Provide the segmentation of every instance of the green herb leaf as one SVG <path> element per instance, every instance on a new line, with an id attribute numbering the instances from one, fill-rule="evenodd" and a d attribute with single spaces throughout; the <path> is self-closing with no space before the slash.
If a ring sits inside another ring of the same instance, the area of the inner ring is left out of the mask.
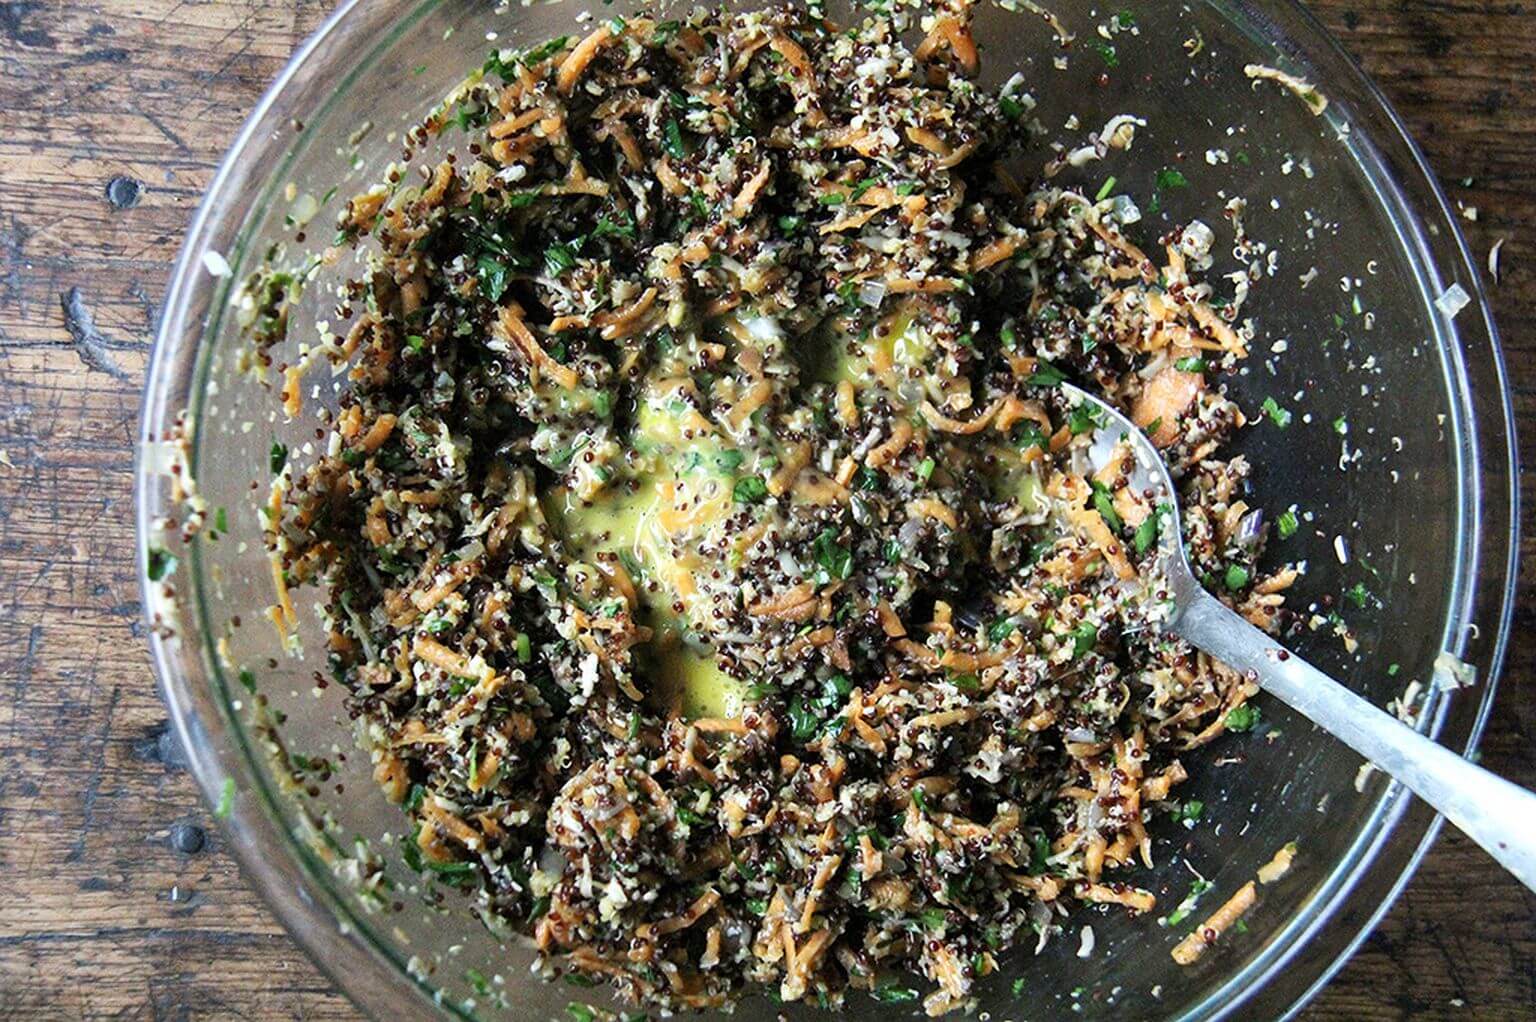
<path id="1" fill-rule="evenodd" d="M 1168 504 L 1158 504 L 1138 526 L 1134 535 L 1133 541 L 1135 549 L 1138 554 L 1145 554 L 1156 542 L 1160 533 L 1162 517 L 1172 512 Z"/>
<path id="2" fill-rule="evenodd" d="M 1097 627 L 1090 622 L 1085 622 L 1080 623 L 1071 630 L 1070 634 L 1073 640 L 1073 657 L 1077 658 L 1091 651 L 1096 646 L 1099 634 Z"/>
<path id="3" fill-rule="evenodd" d="M 236 789 L 235 781 L 231 778 L 225 778 L 219 799 L 213 811 L 215 818 L 222 820 L 228 818 L 232 812 Z"/>
<path id="4" fill-rule="evenodd" d="M 1066 380 L 1066 374 L 1054 365 L 1046 360 L 1039 360 L 1034 371 L 1026 382 L 1031 385 L 1047 387 L 1055 387 Z"/>
<path id="5" fill-rule="evenodd" d="M 471 877 L 477 873 L 477 868 L 474 863 L 457 861 L 439 862 L 427 858 L 424 863 L 430 871 L 441 876 L 453 879 L 459 879 Z"/>
<path id="6" fill-rule="evenodd" d="M 1209 367 L 1204 357 L 1190 356 L 1175 360 L 1174 365 L 1178 371 L 1192 373 L 1205 373 Z"/>
<path id="7" fill-rule="evenodd" d="M 1022 424 L 1015 429 L 1014 444 L 1022 449 L 1034 446 L 1045 452 L 1049 445 L 1049 438 L 1037 424 L 1031 421 Z"/>
<path id="8" fill-rule="evenodd" d="M 1186 177 L 1178 170 L 1171 168 L 1164 168 L 1157 173 L 1156 187 L 1161 190 L 1184 188 L 1189 184 Z"/>
<path id="9" fill-rule="evenodd" d="M 536 64 L 550 57 L 566 48 L 570 41 L 571 36 L 561 35 L 553 38 L 529 50 L 518 59 L 522 63 L 529 65 Z"/>
<path id="10" fill-rule="evenodd" d="M 288 447 L 282 443 L 273 441 L 269 453 L 269 466 L 271 473 L 275 475 L 280 473 L 286 465 L 289 453 Z"/>
<path id="11" fill-rule="evenodd" d="M 1201 896 L 1213 886 L 1210 882 L 1197 879 L 1191 886 L 1190 892 L 1179 905 L 1176 910 L 1167 917 L 1167 925 L 1177 925 L 1187 919 L 1196 907 Z"/>
<path id="12" fill-rule="evenodd" d="M 1032 841 L 1030 871 L 1031 875 L 1041 875 L 1045 873 L 1048 867 L 1048 861 L 1051 854 L 1051 844 L 1047 835 L 1042 831 L 1035 835 Z"/>
<path id="13" fill-rule="evenodd" d="M 619 219 L 610 219 L 607 215 L 600 217 L 592 233 L 592 238 L 599 238 L 613 236 L 633 239 L 636 235 L 636 229 L 627 213 L 621 211 L 617 215 Z"/>
<path id="14" fill-rule="evenodd" d="M 763 479 L 757 476 L 746 476 L 736 481 L 733 487 L 733 500 L 739 504 L 751 504 L 760 502 L 768 496 L 767 486 Z"/>
<path id="15" fill-rule="evenodd" d="M 1298 516 L 1292 510 L 1285 510 L 1277 520 L 1277 530 L 1279 537 L 1283 540 L 1288 539 L 1295 535 L 1299 528 Z"/>
<path id="16" fill-rule="evenodd" d="M 1362 609 L 1366 607 L 1370 599 L 1370 595 L 1362 583 L 1357 583 L 1344 593 L 1345 598 L 1356 607 Z"/>
<path id="17" fill-rule="evenodd" d="M 1278 428 L 1285 429 L 1292 423 L 1292 413 L 1278 404 L 1273 397 L 1266 397 L 1261 405 L 1261 409 Z"/>
<path id="18" fill-rule="evenodd" d="M 829 582 L 845 579 L 851 575 L 853 564 L 851 552 L 839 543 L 837 530 L 829 527 L 818 535 L 813 545 L 814 558 L 819 569 L 817 576 L 817 584 L 823 585 Z"/>
<path id="19" fill-rule="evenodd" d="M 892 986 L 882 986 L 871 991 L 871 996 L 877 1000 L 886 1003 L 905 1003 L 915 1001 L 919 998 L 919 991 L 908 987 Z"/>
<path id="20" fill-rule="evenodd" d="M 1112 532 L 1118 534 L 1124 530 L 1124 524 L 1114 505 L 1112 495 L 1106 486 L 1095 479 L 1092 483 L 1093 496 L 1092 501 L 1095 509 L 1103 519 Z"/>
<path id="21" fill-rule="evenodd" d="M 848 197 L 848 202 L 856 202 L 869 190 L 879 184 L 879 179 L 872 177 L 868 177 L 857 182 Z"/>
<path id="22" fill-rule="evenodd" d="M 148 578 L 152 581 L 158 582 L 174 572 L 179 560 L 163 548 L 156 546 L 151 546 L 147 553 L 147 566 L 146 571 Z"/>
<path id="23" fill-rule="evenodd" d="M 807 703 L 803 696 L 797 694 L 791 701 L 788 711 L 791 724 L 792 735 L 796 741 L 805 742 L 812 738 L 821 727 L 821 720 Z"/>
<path id="24" fill-rule="evenodd" d="M 987 629 L 987 636 L 991 643 L 996 644 L 1004 641 L 1017 630 L 1017 620 L 1012 617 L 1004 617 L 993 622 Z"/>
<path id="25" fill-rule="evenodd" d="M 490 302 L 498 302 L 506 290 L 510 271 L 505 263 L 489 255 L 480 255 L 476 263 L 476 272 L 480 290 Z"/>
<path id="26" fill-rule="evenodd" d="M 1245 703 L 1229 711 L 1225 719 L 1226 729 L 1235 732 L 1244 732 L 1251 731 L 1260 721 L 1261 713 L 1258 707 L 1249 703 Z"/>
<path id="27" fill-rule="evenodd" d="M 568 246 L 561 244 L 556 244 L 548 247 L 545 251 L 544 255 L 546 274 L 551 277 L 557 277 L 575 266 L 575 255 Z"/>
<path id="28" fill-rule="evenodd" d="M 1069 430 L 1074 437 L 1094 430 L 1099 424 L 1099 415 L 1095 406 L 1085 401 L 1071 409 L 1068 419 Z"/>
<path id="29" fill-rule="evenodd" d="M 664 128 L 664 147 L 667 153 L 676 159 L 684 159 L 687 155 L 687 150 L 682 135 L 680 127 L 675 119 L 669 118 L 666 122 Z"/>

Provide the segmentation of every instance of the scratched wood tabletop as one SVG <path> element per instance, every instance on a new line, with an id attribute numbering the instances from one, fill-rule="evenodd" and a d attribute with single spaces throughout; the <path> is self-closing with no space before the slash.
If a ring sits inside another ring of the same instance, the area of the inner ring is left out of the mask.
<path id="1" fill-rule="evenodd" d="M 266 84 L 330 6 L 320 0 L 27 0 L 0 3 L 0 809 L 0 1017 L 120 1019 L 356 1019 L 356 1013 L 294 945 L 241 878 L 171 740 L 140 635 L 129 481 L 140 391 L 160 300 L 186 223 L 226 144 Z M 1522 461 L 1536 464 L 1536 37 L 1528 4 L 1466 0 L 1326 0 L 1313 6 L 1394 100 L 1454 198 L 1479 213 L 1462 225 L 1479 257 L 1504 238 L 1502 281 L 1491 287 L 1524 431 Z M 1529 1018 L 1536 1016 L 1536 900 L 1463 838 L 1448 832 L 1379 930 L 1307 1012 L 1310 1019 Z M 1529 601 L 1536 558 L 1526 556 L 1512 653 L 1485 748 L 1485 763 L 1522 784 L 1536 787 L 1536 611 Z M 1532 553 L 1536 511 L 1525 516 L 1526 554 Z"/>

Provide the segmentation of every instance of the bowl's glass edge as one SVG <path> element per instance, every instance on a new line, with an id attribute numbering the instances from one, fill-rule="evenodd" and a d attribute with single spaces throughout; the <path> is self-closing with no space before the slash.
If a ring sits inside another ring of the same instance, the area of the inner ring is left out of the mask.
<path id="1" fill-rule="evenodd" d="M 1449 200 L 1423 152 L 1391 102 L 1327 28 L 1305 6 L 1285 0 L 1285 15 L 1322 43 L 1323 55 L 1347 71 L 1383 123 L 1373 141 L 1412 173 L 1391 182 L 1402 200 L 1415 206 L 1418 244 L 1432 273 L 1437 266 L 1424 226 L 1434 228 L 1447 278 L 1466 289 L 1473 300 L 1465 312 L 1477 314 L 1454 329 L 1457 374 L 1468 449 L 1458 453 L 1463 475 L 1463 506 L 1470 490 L 1470 514 L 1464 513 L 1462 526 L 1473 538 L 1464 545 L 1462 579 L 1481 579 L 1484 588 L 1464 593 L 1461 634 L 1450 637 L 1446 650 L 1485 669 L 1462 753 L 1473 758 L 1490 718 L 1511 631 L 1518 580 L 1520 517 L 1519 462 L 1513 402 L 1502 347 L 1477 260 L 1472 255 Z M 1338 916 L 1346 901 L 1366 899 L 1366 869 L 1380 861 L 1387 837 L 1405 823 L 1424 830 L 1410 851 L 1390 856 L 1402 862 L 1374 905 L 1366 912 L 1343 948 L 1285 1008 L 1282 1018 L 1294 1018 L 1334 978 L 1389 912 L 1435 843 L 1445 820 L 1397 783 L 1390 784 L 1376 812 L 1382 824 L 1363 854 L 1342 861 L 1335 876 L 1352 868 L 1355 881 L 1345 886 L 1300 936 L 1299 946 Z M 1452 710 L 1451 700 L 1437 697 L 1426 715 L 1429 735 L 1441 733 Z M 1212 1016 L 1229 1017 L 1242 1000 L 1234 1000 Z M 1474 393 L 1497 403 L 1479 413 Z M 1472 343 L 1479 345 L 1474 358 L 1465 357 Z M 1239 0 L 1237 6 L 1248 9 L 1257 5 Z M 1473 381 L 1473 372 L 1487 378 Z"/>
<path id="2" fill-rule="evenodd" d="M 197 650 L 160 632 L 154 615 L 165 605 L 148 575 L 148 552 L 164 516 L 177 510 L 146 454 L 185 409 L 201 401 L 199 340 L 206 310 L 221 308 L 237 276 L 220 279 L 205 274 L 203 258 L 206 252 L 229 253 L 229 263 L 238 269 L 245 220 L 229 217 L 220 200 L 237 183 L 257 184 L 248 168 L 278 163 L 293 136 L 281 137 L 289 117 L 280 103 L 287 89 L 328 52 L 353 49 L 358 42 L 376 38 L 389 18 L 383 6 L 359 0 L 341 0 L 336 9 L 297 49 L 258 101 L 222 160 L 192 218 L 172 272 L 144 386 L 134 470 L 138 575 L 153 670 L 173 731 L 202 794 L 215 811 L 216 822 L 246 877 L 281 923 L 328 978 L 371 1018 L 398 1016 L 398 982 L 409 973 L 402 962 L 371 937 L 371 928 L 332 888 L 327 871 L 281 823 L 263 775 L 211 687 L 196 688 L 182 663 L 190 657 L 224 691 L 221 668 L 205 645 Z M 304 867 L 309 883 L 298 884 L 259 850 L 268 847 L 286 847 Z M 459 1013 L 413 978 L 423 1009 L 432 1004 Z M 266 804 L 251 812 L 242 803 L 249 793 Z M 195 569 L 199 545 L 193 541 L 190 560 Z"/>
<path id="3" fill-rule="evenodd" d="M 1421 250 L 1434 254 L 1422 227 L 1437 228 L 1441 263 L 1472 296 L 1477 318 L 1454 332 L 1463 346 L 1477 341 L 1476 358 L 1460 360 L 1458 382 L 1470 449 L 1457 454 L 1463 485 L 1463 522 L 1473 535 L 1458 575 L 1462 582 L 1476 577 L 1479 563 L 1487 573 L 1478 592 L 1467 588 L 1455 617 L 1462 633 L 1446 647 L 1481 668 L 1482 691 L 1474 707 L 1455 700 L 1472 717 L 1462 752 L 1473 754 L 1489 718 L 1512 618 L 1518 544 L 1519 502 L 1513 408 L 1497 333 L 1477 269 L 1441 188 L 1395 110 L 1321 24 L 1293 0 L 1274 0 L 1282 23 L 1301 27 L 1346 74 L 1384 120 L 1374 141 L 1413 173 L 1395 183 L 1407 192 Z M 232 181 L 269 162 L 251 156 L 279 158 L 294 136 L 282 137 L 281 96 L 322 53 L 376 39 L 389 17 L 383 6 L 345 0 L 290 60 L 248 118 L 197 209 L 173 272 L 146 384 L 135 472 L 140 581 L 147 617 L 160 605 L 147 574 L 147 550 L 159 518 L 173 509 L 143 452 L 198 393 L 200 327 L 188 313 L 226 299 L 229 283 L 202 274 L 205 251 L 236 251 L 243 222 L 234 222 L 219 203 Z M 1351 938 L 1298 994 L 1268 1005 L 1287 1018 L 1294 1015 L 1335 975 L 1399 896 L 1438 835 L 1440 818 L 1394 783 L 1388 786 L 1351 852 L 1342 858 L 1317 899 L 1258 956 L 1185 1016 L 1220 1019 L 1260 1000 L 1270 980 L 1290 966 L 1320 930 L 1376 892 L 1369 908 L 1350 917 Z M 401 1007 L 394 997 L 404 963 L 371 937 L 371 925 L 332 889 L 329 874 L 278 821 L 273 803 L 251 813 L 238 803 L 219 823 L 253 885 L 316 963 L 363 1009 L 377 1018 L 397 1015 Z M 215 658 L 161 638 L 150 620 L 150 644 L 156 679 L 192 771 L 210 804 L 219 802 L 229 780 L 268 803 L 273 797 L 218 700 L 196 686 L 179 661 L 191 655 L 216 679 L 221 673 Z M 277 843 L 295 851 L 311 882 L 300 886 L 258 851 Z M 1440 697 L 1423 717 L 1430 733 L 1439 733 L 1456 706 Z M 1416 844 L 1388 849 L 1389 839 L 1405 824 L 1423 832 Z M 1499 403 L 1478 413 L 1469 382 L 1481 382 Z M 417 982 L 422 1001 L 455 1010 Z M 440 1 L 425 0 L 415 8 L 418 15 Z M 1488 379 L 1468 381 L 1468 365 Z M 1246 10 L 1260 6 L 1240 0 L 1231 7 Z M 1485 494 L 1482 472 L 1495 473 Z M 1377 879 L 1388 866 L 1385 887 Z"/>

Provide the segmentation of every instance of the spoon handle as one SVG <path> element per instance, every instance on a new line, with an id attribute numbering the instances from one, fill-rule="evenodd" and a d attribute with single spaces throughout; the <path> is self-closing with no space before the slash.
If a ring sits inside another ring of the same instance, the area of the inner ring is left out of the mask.
<path id="1" fill-rule="evenodd" d="M 1287 650 L 1214 597 L 1200 589 L 1172 624 L 1171 630 L 1236 670 L 1253 672 L 1263 688 L 1355 750 L 1435 808 L 1529 888 L 1536 891 L 1536 795 L 1472 763 L 1407 726 Z"/>

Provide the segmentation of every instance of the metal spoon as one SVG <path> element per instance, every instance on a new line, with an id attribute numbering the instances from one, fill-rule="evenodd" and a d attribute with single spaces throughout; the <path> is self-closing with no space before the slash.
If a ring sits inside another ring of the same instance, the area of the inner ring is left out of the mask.
<path id="1" fill-rule="evenodd" d="M 1162 627 L 1236 670 L 1249 674 L 1259 685 L 1413 791 L 1477 843 L 1526 886 L 1536 891 L 1536 795 L 1475 765 L 1409 727 L 1301 659 L 1211 595 L 1197 582 L 1186 556 L 1176 493 L 1165 462 L 1148 437 L 1122 414 L 1098 398 L 1066 383 L 1062 388 L 1073 400 L 1089 402 L 1099 413 L 1099 427 L 1088 458 L 1101 465 L 1122 435 L 1128 441 L 1135 460 L 1130 483 L 1169 508 L 1160 523 L 1159 557 L 1173 609 Z"/>

